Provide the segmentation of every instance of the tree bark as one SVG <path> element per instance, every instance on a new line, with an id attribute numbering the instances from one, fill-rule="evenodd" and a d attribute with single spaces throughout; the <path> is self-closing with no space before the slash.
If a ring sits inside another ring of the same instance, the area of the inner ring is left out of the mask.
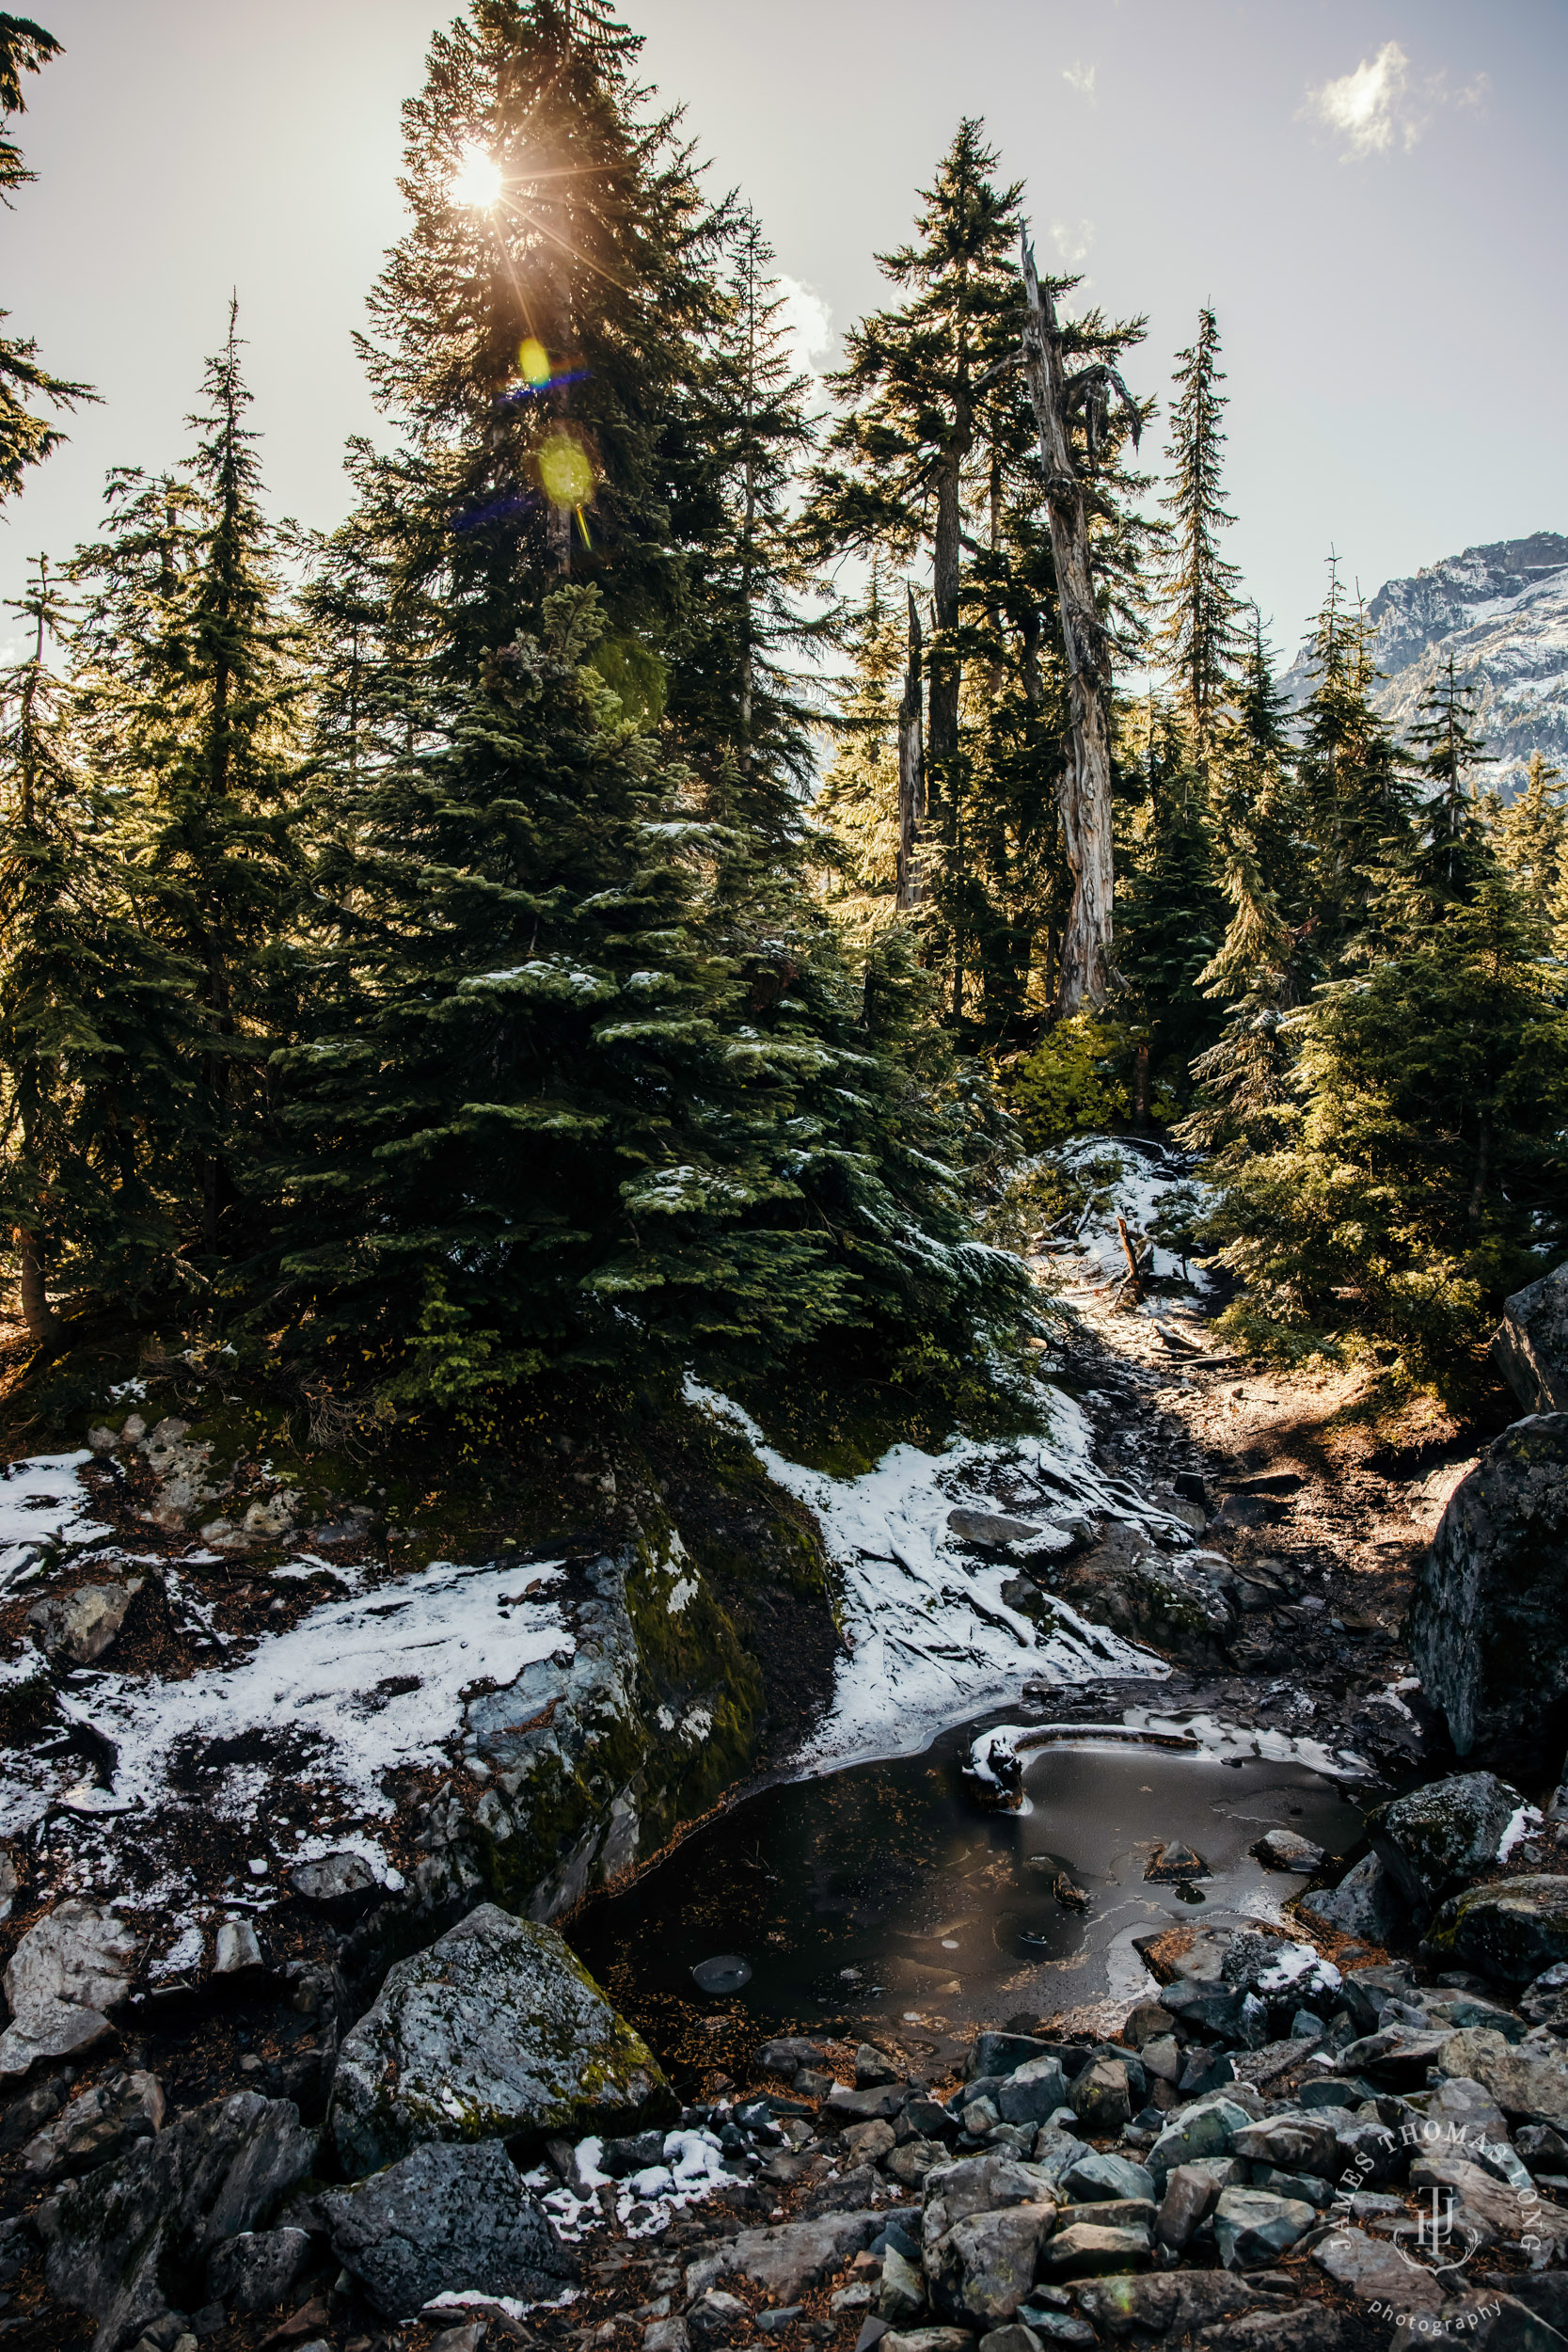
<path id="1" fill-rule="evenodd" d="M 1026 380 L 1038 429 L 1060 619 L 1069 683 L 1069 756 L 1059 788 L 1059 803 L 1073 891 L 1061 950 L 1058 1008 L 1065 1016 L 1085 1005 L 1100 1010 L 1120 980 L 1111 961 L 1114 882 L 1112 841 L 1109 659 L 1094 598 L 1084 486 L 1073 461 L 1058 326 L 1051 293 L 1039 285 L 1033 252 L 1024 237 L 1022 269 L 1027 307 L 1023 349 Z"/>
<path id="2" fill-rule="evenodd" d="M 898 839 L 896 903 L 900 910 L 911 910 L 919 902 L 919 881 L 914 863 L 918 826 L 925 814 L 925 789 L 922 716 L 922 634 L 912 589 L 909 591 L 909 650 L 904 690 L 898 715 Z"/>

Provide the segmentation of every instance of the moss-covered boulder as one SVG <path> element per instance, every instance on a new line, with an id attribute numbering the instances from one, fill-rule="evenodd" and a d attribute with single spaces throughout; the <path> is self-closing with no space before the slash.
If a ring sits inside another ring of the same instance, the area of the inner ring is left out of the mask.
<path id="1" fill-rule="evenodd" d="M 1557 1780 L 1568 1740 L 1568 1412 L 1517 1421 L 1490 1445 L 1449 1502 L 1431 1549 L 1418 1571 L 1410 1612 L 1411 1653 L 1427 1699 L 1443 1713 L 1456 1753 L 1507 1772 L 1528 1788 Z"/>
<path id="2" fill-rule="evenodd" d="M 1433 1920 L 1421 1947 L 1423 1956 L 1443 1968 L 1462 1967 L 1505 1982 L 1528 1983 L 1552 1963 L 1568 1959 L 1568 1876 L 1544 1874 L 1504 1881 L 1463 1891 L 1445 1903 Z"/>
<path id="3" fill-rule="evenodd" d="M 1428 1907 L 1496 1860 L 1505 1829 L 1524 1800 L 1512 1785 L 1486 1772 L 1451 1776 L 1409 1792 L 1374 1812 L 1368 1820 L 1371 1841 L 1408 1904 Z"/>
<path id="4" fill-rule="evenodd" d="M 356 2178 L 432 2141 L 535 2140 L 547 2133 L 574 2136 L 599 2128 L 619 2133 L 674 2115 L 676 2104 L 651 2051 L 617 2013 L 555 1929 L 483 1903 L 429 1947 L 391 1967 L 376 2001 L 342 2042 L 333 2086 L 328 2125 L 343 2169 Z"/>

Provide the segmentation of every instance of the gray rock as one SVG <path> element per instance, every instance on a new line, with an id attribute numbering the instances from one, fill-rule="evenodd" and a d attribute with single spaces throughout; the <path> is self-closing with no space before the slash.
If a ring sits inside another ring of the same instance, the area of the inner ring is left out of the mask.
<path id="1" fill-rule="evenodd" d="M 1289 1829 L 1275 1828 L 1265 1833 L 1254 1850 L 1267 1867 L 1285 1871 L 1308 1873 L 1318 1868 L 1324 1859 L 1324 1850 Z"/>
<path id="2" fill-rule="evenodd" d="M 371 1892 L 377 1886 L 376 1876 L 362 1854 L 352 1851 L 340 1851 L 295 1866 L 289 1871 L 290 1885 L 305 1899 L 325 1904 Z"/>
<path id="3" fill-rule="evenodd" d="M 722 2255 L 722 2270 L 750 2278 L 776 2302 L 792 2303 L 845 2265 L 884 2228 L 886 2218 L 874 2211 L 828 2215 L 819 2218 L 741 2232 Z"/>
<path id="4" fill-rule="evenodd" d="M 1219 2039 L 1233 2034 L 1239 2022 L 1243 1993 L 1242 1989 L 1220 1980 L 1204 1979 L 1189 1981 L 1177 1981 L 1164 1988 L 1163 2001 L 1178 2022 L 1189 2031 Z"/>
<path id="5" fill-rule="evenodd" d="M 643 2352 L 689 2352 L 689 2335 L 685 2321 L 677 2317 L 669 2317 L 644 2326 L 642 2336 Z M 766 2327 L 766 2314 L 758 2323 Z"/>
<path id="6" fill-rule="evenodd" d="M 1179 2253 L 1185 2249 L 1195 2229 L 1208 2217 L 1217 2200 L 1221 2185 L 1215 2181 L 1211 2170 L 1199 2165 L 1180 2165 L 1172 2169 L 1167 2178 L 1157 2218 L 1156 2234 L 1160 2244 Z"/>
<path id="7" fill-rule="evenodd" d="M 1030 2061 L 1004 2079 L 995 2095 L 995 2104 L 1004 2122 L 1038 2124 L 1047 2121 L 1063 2105 L 1069 2103 L 1068 2085 L 1059 2061 L 1052 2057 Z"/>
<path id="8" fill-rule="evenodd" d="M 926 2280 L 922 2269 L 890 2244 L 884 2251 L 882 2276 L 877 2298 L 878 2314 L 895 2327 L 903 2327 L 917 2321 L 925 2312 L 927 2299 Z"/>
<path id="9" fill-rule="evenodd" d="M 1039 2310 L 1031 2305 L 1027 2328 L 1040 2347 L 1051 2344 L 1067 2344 L 1077 2347 L 1092 2347 L 1096 2341 L 1095 2331 L 1086 2321 L 1067 2310 Z"/>
<path id="10" fill-rule="evenodd" d="M 1031 2290 L 1041 2246 L 1054 2228 L 1057 2211 L 1053 2202 L 1014 2205 L 1000 2211 L 972 2213 L 924 2250 L 926 2278 L 933 2303 L 950 2317 L 993 2328 L 1009 2321 Z"/>
<path id="11" fill-rule="evenodd" d="M 1232 2139 L 1232 2153 L 1240 2159 L 1286 2170 L 1307 2172 L 1322 2178 L 1332 2178 L 1338 2168 L 1338 2146 L 1334 2126 L 1317 2116 L 1303 2114 L 1279 2116 L 1238 2129 Z"/>
<path id="12" fill-rule="evenodd" d="M 865 2122 L 879 2119 L 887 2120 L 898 2114 L 909 2101 L 910 2093 L 907 2087 L 896 2083 L 862 2089 L 852 2089 L 835 2085 L 825 2104 L 829 2115 L 841 2122 Z M 993 2110 L 999 2120 L 999 2111 Z"/>
<path id="13" fill-rule="evenodd" d="M 1568 1960 L 1568 1876 L 1540 1875 L 1508 1880 L 1464 1891 L 1447 1900 L 1428 1929 L 1421 1949 L 1436 1967 L 1472 1966 L 1490 1979 L 1523 1984 L 1530 1981 L 1554 1962 Z"/>
<path id="14" fill-rule="evenodd" d="M 1157 2187 L 1163 2189 L 1170 2172 L 1178 2167 L 1210 2156 L 1229 2156 L 1235 2133 L 1255 2120 L 1242 2105 L 1222 2095 L 1205 2099 L 1177 2112 L 1147 2153 L 1146 2162 Z"/>
<path id="15" fill-rule="evenodd" d="M 1214 2209 L 1214 2236 L 1223 2265 L 1228 2269 L 1257 2268 L 1277 2259 L 1315 2224 L 1317 2216 L 1314 2204 L 1257 2189 L 1231 2187 L 1221 2192 Z"/>
<path id="16" fill-rule="evenodd" d="M 752 2318 L 750 2306 L 735 2296 L 717 2289 L 709 2289 L 694 2300 L 685 2315 L 689 2337 L 701 2347 L 709 2347 L 743 2342 L 748 2337 Z"/>
<path id="17" fill-rule="evenodd" d="M 1555 2041 L 1548 2049 L 1525 2043 L 1512 2046 L 1501 2035 L 1481 2027 L 1456 2033 L 1443 2045 L 1438 2061 L 1447 2075 L 1466 2078 L 1481 2087 L 1508 2116 L 1568 2131 L 1568 2061 Z"/>
<path id="18" fill-rule="evenodd" d="M 1568 1698 L 1568 1411 L 1521 1419 L 1492 1442 L 1449 1501 L 1430 1551 L 1418 1568 L 1410 1611 L 1412 1658 L 1426 1697 L 1444 1715 L 1454 1748 L 1531 1787 L 1556 1777 L 1561 1759 L 1561 1724 Z"/>
<path id="19" fill-rule="evenodd" d="M 1084 2153 L 1066 2174 L 1062 2184 L 1070 2198 L 1081 2203 L 1108 2198 L 1151 2200 L 1155 2194 L 1152 2175 L 1145 2167 L 1110 2152 Z"/>
<path id="20" fill-rule="evenodd" d="M 261 1968 L 263 1963 L 261 1949 L 253 1924 L 243 1918 L 223 1920 L 216 1931 L 214 1976 L 236 1975 Z"/>
<path id="21" fill-rule="evenodd" d="M 1168 2033 L 1146 2042 L 1141 2047 L 1140 2056 L 1147 2074 L 1174 2086 L 1180 2079 L 1184 2067 L 1183 2054 L 1173 2034 Z"/>
<path id="22" fill-rule="evenodd" d="M 1509 1820 L 1524 1801 L 1517 1790 L 1488 1772 L 1452 1776 L 1412 1791 L 1371 1813 L 1368 1825 L 1375 1850 L 1385 1862 L 1406 1902 L 1429 1907 L 1494 1861 Z"/>
<path id="23" fill-rule="evenodd" d="M 1403 1912 L 1398 1890 L 1380 1856 L 1375 1851 L 1363 1857 L 1333 1889 L 1314 1891 L 1300 1898 L 1296 1909 L 1340 1932 L 1365 1942 L 1383 1945 L 1398 1926 Z"/>
<path id="24" fill-rule="evenodd" d="M 35 1629 L 40 1644 L 48 1655 L 80 1667 L 93 1662 L 108 1649 L 119 1632 L 134 1595 L 141 1589 L 141 1579 L 125 1583 L 108 1582 L 80 1586 L 69 1594 L 54 1596 L 34 1605 L 27 1613 L 27 1623 Z"/>
<path id="25" fill-rule="evenodd" d="M 950 2327 L 934 2327 L 921 2329 L 890 2331 L 879 2338 L 879 2352 L 975 2352 L 976 2337 L 973 2331 Z"/>
<path id="26" fill-rule="evenodd" d="M 1196 2328 L 1263 2308 L 1263 2299 L 1248 2282 L 1224 2273 L 1179 2270 L 1151 2276 L 1105 2278 L 1082 2285 L 1076 2291 L 1077 2305 L 1105 2333 L 1119 2339 L 1132 2334 L 1167 2335 L 1178 2341 Z M 1223 2341 L 1227 2344 L 1232 2341 L 1228 2328 Z"/>
<path id="27" fill-rule="evenodd" d="M 810 2220 L 843 2215 L 855 2215 L 871 2207 L 882 2185 L 876 2169 L 865 2164 L 838 2176 L 823 2179 L 806 2197 L 799 2209 L 800 2218 Z"/>
<path id="28" fill-rule="evenodd" d="M 1312 2249 L 1312 2259 L 1329 2278 L 1362 2300 L 1388 2302 L 1399 2310 L 1436 2314 L 1444 2300 L 1442 2286 L 1431 2272 L 1403 2260 L 1390 2244 L 1370 2237 L 1358 2228 L 1336 2228 Z"/>
<path id="29" fill-rule="evenodd" d="M 1041 2352 L 1041 2337 L 1027 2325 L 1015 2322 L 984 2334 L 980 2340 L 980 2352 Z"/>
<path id="30" fill-rule="evenodd" d="M 922 2187 L 931 2170 L 946 2163 L 949 2153 L 942 2143 L 919 2138 L 912 2138 L 895 2147 L 884 2162 L 883 2168 L 889 2178 L 907 2187 Z"/>
<path id="31" fill-rule="evenodd" d="M 1043 1532 L 1040 1523 L 1024 1521 L 1007 1515 L 989 1513 L 969 1507 L 959 1507 L 949 1511 L 947 1520 L 949 1530 L 961 1540 L 990 1547 L 1004 1547 L 1016 1542 L 1029 1542 L 1037 1539 Z"/>
<path id="32" fill-rule="evenodd" d="M 164 2123 L 165 2094 L 155 2077 L 144 2071 L 117 2074 L 75 2099 L 23 2149 L 23 2169 L 34 2178 L 46 2181 L 84 2171 L 122 2155 L 136 2139 L 151 2137 Z"/>
<path id="33" fill-rule="evenodd" d="M 36 2224 L 45 2248 L 45 2276 L 56 2299 L 87 2312 L 100 2323 L 93 2352 L 119 2352 L 172 2306 L 166 2275 L 200 2267 L 219 2244 L 253 2227 L 287 2189 L 314 2169 L 318 2135 L 301 2127 L 295 2106 L 244 2091 L 182 2116 L 150 2139 L 136 2140 L 123 2157 L 61 2187 L 37 2210 Z"/>
<path id="34" fill-rule="evenodd" d="M 1323 2176 L 1292 2172 L 1255 2163 L 1251 2168 L 1251 2187 L 1282 2199 L 1307 2203 L 1319 2210 L 1328 2205 L 1337 2194 L 1333 2183 Z"/>
<path id="35" fill-rule="evenodd" d="M 1440 2125 L 1451 2125 L 1469 2141 L 1480 2139 L 1507 2139 L 1507 2126 L 1500 2107 L 1482 2084 L 1471 2077 L 1458 2075 L 1441 2082 L 1424 2101 L 1424 2112 L 1429 2120 Z"/>
<path id="36" fill-rule="evenodd" d="M 826 2055 L 821 2043 L 800 2037 L 776 2038 L 762 2045 L 757 2054 L 757 2064 L 763 2071 L 792 2076 L 800 2066 L 818 2067 Z"/>
<path id="37" fill-rule="evenodd" d="M 1568 2138 L 1549 2126 L 1527 2125 L 1515 2132 L 1513 2145 L 1531 2174 L 1561 2175 L 1568 2171 Z"/>
<path id="38" fill-rule="evenodd" d="M 1519 2005 L 1522 2014 L 1530 2026 L 1546 2026 L 1560 2037 L 1568 2037 L 1568 1963 L 1557 1963 L 1535 1979 L 1522 1995 Z"/>
<path id="39" fill-rule="evenodd" d="M 1240 1621 L 1227 1573 L 1194 1555 L 1182 1557 L 1154 1550 L 1141 1532 L 1124 1526 L 1114 1527 L 1085 1552 L 1053 1567 L 1053 1587 L 1083 1615 L 1134 1643 L 1157 1649 L 1185 1665 L 1211 1670 L 1226 1665 L 1229 1642 Z"/>
<path id="40" fill-rule="evenodd" d="M 1076 2075 L 1068 2092 L 1067 2102 L 1087 2131 L 1096 2134 L 1117 2134 L 1131 2119 L 1132 2111 L 1128 2067 L 1123 2061 L 1099 2058 Z"/>
<path id="41" fill-rule="evenodd" d="M 1447 2042 L 1454 2038 L 1440 2028 L 1429 2029 L 1396 2023 L 1347 2045 L 1340 2055 L 1344 2066 L 1367 2074 L 1375 2084 L 1391 2089 L 1421 2090 L 1426 2086 L 1428 2069 L 1436 2062 Z"/>
<path id="42" fill-rule="evenodd" d="M 413 2318 L 435 2295 L 460 2289 L 534 2301 L 553 2298 L 577 2277 L 577 2264 L 560 2243 L 497 2139 L 463 2146 L 430 2143 L 351 2188 L 324 2192 L 319 2201 L 338 2260 L 359 2280 L 374 2308 L 391 2319 Z"/>
<path id="43" fill-rule="evenodd" d="M 674 2103 L 651 2051 L 615 2011 L 556 1931 L 485 1903 L 426 1950 L 392 1966 L 373 2005 L 343 2041 L 334 2079 L 329 2125 L 340 2158 L 351 2177 L 384 2164 L 426 2140 L 490 2140 L 524 2133 L 580 2133 L 672 2110 Z"/>
<path id="44" fill-rule="evenodd" d="M 927 2246 L 971 2215 L 1041 2201 L 1053 2196 L 1053 2183 L 1047 2169 L 998 2153 L 990 2153 L 943 2165 L 927 2175 L 923 2229 Z M 1082 2152 L 1074 2143 L 1074 2154 Z"/>
<path id="45" fill-rule="evenodd" d="M 259 2233 L 244 2231 L 214 2249 L 207 2265 L 207 2291 L 210 2298 L 241 2314 L 270 2311 L 280 2303 L 309 2258 L 312 2241 L 307 2232 L 291 2226 Z"/>
<path id="46" fill-rule="evenodd" d="M 128 1995 L 139 1941 L 130 1929 L 111 1913 L 76 1899 L 67 1899 L 23 1934 L 5 1972 L 4 1982 L 12 2020 L 0 2038 L 0 2078 L 24 2074 L 40 2059 L 64 2057 L 91 2046 L 111 2031 L 107 2017 Z"/>
<path id="47" fill-rule="evenodd" d="M 1492 1342 L 1493 1359 L 1528 1415 L 1568 1413 L 1568 1267 L 1560 1267 L 1505 1299 L 1501 1324 Z"/>
<path id="48" fill-rule="evenodd" d="M 662 2163 L 665 2134 L 663 2127 L 657 2127 L 638 2134 L 602 2139 L 597 2168 L 610 2178 L 621 2179 Z"/>
<path id="49" fill-rule="evenodd" d="M 1241 2314 L 1222 2327 L 1206 2328 L 1202 2341 L 1206 2344 L 1223 2343 L 1226 2352 L 1368 2352 L 1367 2323 L 1357 2314 L 1331 2308 L 1315 2296 L 1291 2309 L 1260 2309 Z M 1380 2337 L 1370 2340 L 1382 2351 L 1386 2339 Z"/>
<path id="50" fill-rule="evenodd" d="M 1041 2263 L 1052 2278 L 1060 2280 L 1080 2279 L 1147 2268 L 1153 2255 L 1149 2233 L 1144 2227 L 1072 2222 L 1056 2232 L 1045 2248 Z"/>

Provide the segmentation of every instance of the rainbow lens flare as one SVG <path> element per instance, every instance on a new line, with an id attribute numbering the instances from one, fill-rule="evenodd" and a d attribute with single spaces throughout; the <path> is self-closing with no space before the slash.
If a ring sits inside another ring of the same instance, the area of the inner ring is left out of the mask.
<path id="1" fill-rule="evenodd" d="M 550 502 L 560 508 L 578 509 L 592 498 L 595 482 L 592 463 L 581 444 L 565 432 L 553 434 L 541 444 L 536 456 L 540 484 Z"/>
<path id="2" fill-rule="evenodd" d="M 536 338 L 529 337 L 524 339 L 519 348 L 517 364 L 519 372 L 529 384 L 535 389 L 542 389 L 550 383 L 550 363 L 544 345 Z"/>

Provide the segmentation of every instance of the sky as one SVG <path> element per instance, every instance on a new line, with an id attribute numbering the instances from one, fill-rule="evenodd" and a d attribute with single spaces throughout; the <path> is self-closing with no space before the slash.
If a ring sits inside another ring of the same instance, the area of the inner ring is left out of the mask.
<path id="1" fill-rule="evenodd" d="M 716 191 L 735 187 L 753 203 L 777 251 L 805 357 L 831 365 L 838 334 L 885 294 L 874 256 L 899 242 L 961 114 L 983 117 L 1005 175 L 1021 180 L 1043 265 L 1085 272 L 1083 301 L 1149 319 L 1148 340 L 1125 366 L 1132 389 L 1166 399 L 1173 355 L 1192 338 L 1200 304 L 1216 310 L 1228 376 L 1227 548 L 1287 654 L 1320 599 L 1330 545 L 1365 593 L 1473 543 L 1568 527 L 1568 440 L 1560 424 L 1568 341 L 1563 278 L 1568 7 L 1547 0 L 629 0 L 646 78 L 680 104 Z M 45 364 L 103 394 L 0 518 L 0 596 L 14 596 L 40 548 L 59 558 L 95 531 L 109 466 L 172 462 L 235 288 L 273 510 L 326 528 L 344 512 L 343 440 L 375 425 L 352 339 L 383 251 L 401 232 L 399 104 L 419 87 L 428 34 L 456 10 L 402 0 L 36 0 L 68 54 L 30 81 L 28 113 L 11 125 L 39 178 L 0 223 L 8 332 L 37 337 Z"/>

